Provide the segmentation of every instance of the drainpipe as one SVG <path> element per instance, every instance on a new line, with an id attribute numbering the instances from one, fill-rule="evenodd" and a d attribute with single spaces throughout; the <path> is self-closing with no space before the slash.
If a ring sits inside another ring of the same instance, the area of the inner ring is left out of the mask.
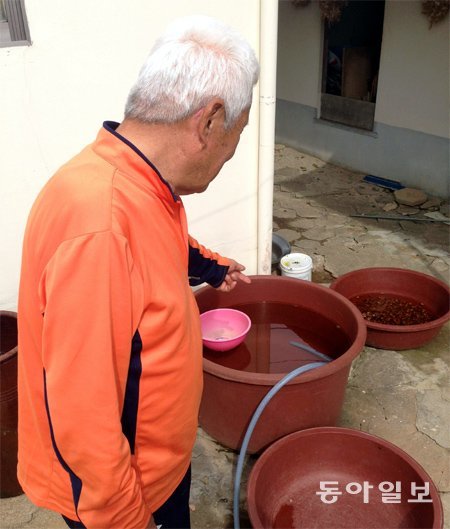
<path id="1" fill-rule="evenodd" d="M 257 268 L 258 274 L 271 274 L 272 233 L 273 197 L 274 173 L 274 158 L 276 91 L 277 36 L 278 22 L 278 0 L 260 0 L 260 79 L 259 83 L 260 103 L 259 146 L 258 179 L 258 230 L 257 241 L 258 247 Z"/>

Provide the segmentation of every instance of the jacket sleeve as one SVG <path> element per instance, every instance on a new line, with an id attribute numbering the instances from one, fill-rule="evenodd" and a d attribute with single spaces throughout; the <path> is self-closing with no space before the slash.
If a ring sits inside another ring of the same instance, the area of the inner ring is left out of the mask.
<path id="1" fill-rule="evenodd" d="M 223 257 L 207 249 L 196 241 L 193 237 L 189 236 L 189 263 L 188 267 L 189 283 L 193 287 L 205 282 L 216 288 L 220 286 L 227 274 L 230 262 L 229 259 Z"/>
<path id="2" fill-rule="evenodd" d="M 137 276 L 127 242 L 122 236 L 107 231 L 82 236 L 62 243 L 49 262 L 40 281 L 41 307 L 44 319 L 43 345 L 44 385 L 48 417 L 55 455 L 68 474 L 76 511 L 80 520 L 87 528 L 137 529 L 146 528 L 151 514 L 144 501 L 138 476 L 131 464 L 131 453 L 129 440 L 122 431 L 121 420 L 133 338 L 141 309 Z"/>

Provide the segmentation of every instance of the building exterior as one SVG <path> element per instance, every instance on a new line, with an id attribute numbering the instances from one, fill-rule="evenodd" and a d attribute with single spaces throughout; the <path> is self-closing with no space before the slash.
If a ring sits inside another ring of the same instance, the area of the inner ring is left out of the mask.
<path id="1" fill-rule="evenodd" d="M 374 2 L 351 0 L 342 13 L 341 27 L 330 30 L 321 17 L 321 11 L 317 0 L 298 2 L 296 7 L 291 0 L 279 0 L 279 11 L 276 132 L 277 141 L 347 167 L 370 174 L 399 181 L 406 186 L 420 188 L 433 195 L 448 197 L 450 193 L 449 152 L 449 16 L 430 27 L 429 20 L 421 13 L 422 5 L 421 0 L 378 0 Z M 346 9 L 366 7 L 370 4 L 384 7 L 380 28 L 378 60 L 371 64 L 364 53 L 368 46 L 363 37 L 372 32 L 377 24 L 377 13 L 373 14 L 364 22 L 363 15 L 352 25 L 345 16 Z M 333 66 L 333 51 L 341 62 L 341 94 L 336 96 L 327 81 L 332 81 L 327 74 Z M 360 74 L 367 71 L 368 84 L 360 91 Z M 345 120 L 350 116 L 359 118 L 354 122 Z M 347 31 L 350 26 L 354 28 L 353 34 Z"/>
<path id="2" fill-rule="evenodd" d="M 240 31 L 250 42 L 258 55 L 266 57 L 261 63 L 261 81 L 255 89 L 250 121 L 234 157 L 204 194 L 185 198 L 191 233 L 202 243 L 245 264 L 249 273 L 270 273 L 273 164 L 273 138 L 275 107 L 275 78 L 277 11 L 277 0 L 230 0 L 225 3 L 205 0 L 135 1 L 128 3 L 118 0 L 63 2 L 56 0 L 6 0 L 0 16 L 0 84 L 2 96 L 0 115 L 0 162 L 1 204 L 0 211 L 2 259 L 2 271 L 0 275 L 0 308 L 15 310 L 21 258 L 21 242 L 29 210 L 38 192 L 56 169 L 94 139 L 104 120 L 121 121 L 126 97 L 148 52 L 157 36 L 172 19 L 188 14 L 206 14 L 222 19 Z M 15 7 L 23 9 L 27 20 L 26 29 L 15 41 L 10 43 L 6 18 L 10 16 L 10 28 Z M 259 105 L 262 96 L 266 104 Z"/>

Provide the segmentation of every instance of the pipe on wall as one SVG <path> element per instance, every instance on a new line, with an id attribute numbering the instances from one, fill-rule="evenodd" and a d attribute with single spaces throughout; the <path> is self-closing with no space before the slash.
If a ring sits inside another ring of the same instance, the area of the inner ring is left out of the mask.
<path id="1" fill-rule="evenodd" d="M 257 269 L 259 274 L 271 274 L 273 195 L 274 169 L 275 118 L 276 102 L 276 75 L 277 53 L 278 9 L 278 0 L 261 0 L 260 7 L 260 88 L 259 92 L 260 104 L 259 152 L 258 173 L 258 231 L 257 238 L 258 244 Z"/>

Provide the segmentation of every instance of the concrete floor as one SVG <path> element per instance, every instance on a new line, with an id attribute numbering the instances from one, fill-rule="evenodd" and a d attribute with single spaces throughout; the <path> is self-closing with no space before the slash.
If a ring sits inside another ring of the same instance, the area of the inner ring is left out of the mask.
<path id="1" fill-rule="evenodd" d="M 274 204 L 274 230 L 290 242 L 293 250 L 312 255 L 314 264 L 313 282 L 328 284 L 334 278 L 353 269 L 375 266 L 395 266 L 425 272 L 448 282 L 450 267 L 449 242 L 449 225 L 441 223 L 407 221 L 408 216 L 422 217 L 437 209 L 448 216 L 448 204 L 430 205 L 430 209 L 396 206 L 392 191 L 363 182 L 363 175 L 324 162 L 316 158 L 281 145 L 276 145 Z M 450 529 L 450 348 L 450 327 L 448 323 L 433 341 L 416 350 L 394 351 L 365 348 L 352 366 L 341 418 L 340 425 L 357 429 L 378 435 L 402 448 L 423 466 L 439 489 L 446 517 L 445 528 Z M 200 429 L 193 456 L 193 480 L 191 496 L 192 524 L 194 528 L 232 528 L 232 486 L 237 454 L 219 445 Z M 54 529 L 66 527 L 58 515 L 34 506 L 23 496 L 0 500 L 0 528 L 5 529 Z M 245 483 L 248 472 L 256 458 L 252 455 L 246 465 L 241 493 L 241 525 L 249 528 L 245 508 Z M 355 214 L 402 215 L 403 221 L 373 220 L 349 216 Z"/>

